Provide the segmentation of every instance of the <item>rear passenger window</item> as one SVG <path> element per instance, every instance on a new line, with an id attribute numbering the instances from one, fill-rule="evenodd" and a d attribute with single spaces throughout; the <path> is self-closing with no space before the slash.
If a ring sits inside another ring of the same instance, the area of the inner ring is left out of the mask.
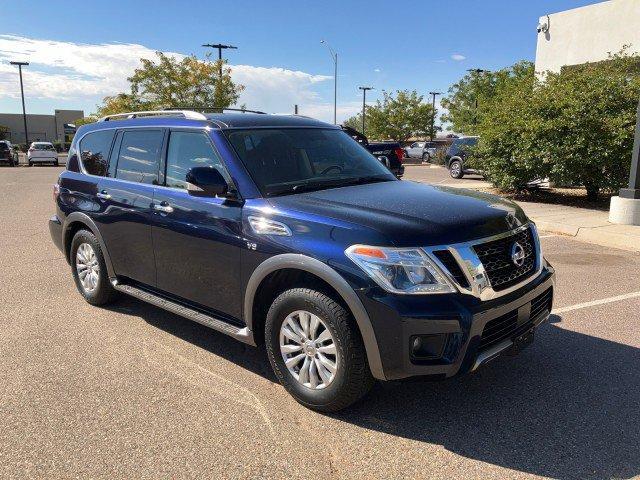
<path id="1" fill-rule="evenodd" d="M 123 132 L 122 140 L 119 151 L 116 173 L 117 178 L 138 183 L 153 184 L 157 184 L 159 161 L 163 143 L 164 133 L 162 130 L 132 130 Z"/>
<path id="2" fill-rule="evenodd" d="M 108 160 L 112 142 L 115 134 L 115 130 L 103 130 L 89 133 L 83 137 L 80 143 L 81 160 L 86 172 L 92 175 L 103 176 L 107 176 Z"/>
<path id="3" fill-rule="evenodd" d="M 223 166 L 220 158 L 215 151 L 205 134 L 197 132 L 191 132 L 173 131 L 170 136 L 167 157 L 166 186 L 170 187 L 186 189 L 186 175 L 191 168 L 204 166 L 218 169 L 223 176 L 229 181 L 229 176 Z"/>

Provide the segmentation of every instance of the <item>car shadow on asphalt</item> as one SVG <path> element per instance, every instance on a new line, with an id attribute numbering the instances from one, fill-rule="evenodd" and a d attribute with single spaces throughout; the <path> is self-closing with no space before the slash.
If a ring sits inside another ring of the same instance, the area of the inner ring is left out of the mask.
<path id="1" fill-rule="evenodd" d="M 531 474 L 562 479 L 609 478 L 630 478 L 640 474 L 640 349 L 564 329 L 558 316 L 552 315 L 549 322 L 538 329 L 535 343 L 515 357 L 501 357 L 472 374 L 439 382 L 430 382 L 423 379 L 378 383 L 367 397 L 349 409 L 329 416 L 360 427 L 421 442 L 441 445 L 450 451 L 468 458 Z M 114 311 L 140 317 L 151 325 L 249 370 L 271 381 L 276 382 L 263 349 L 251 347 L 201 325 L 147 304 L 125 297 L 108 307 Z"/>
<path id="2" fill-rule="evenodd" d="M 409 381 L 378 384 L 372 394 L 351 409 L 332 417 L 365 428 L 422 442 L 436 444 L 465 457 L 527 473 L 560 479 L 609 478 L 630 478 L 640 474 L 640 349 L 564 329 L 558 316 L 552 315 L 550 323 L 542 326 L 536 334 L 536 342 L 515 357 L 502 357 L 472 374 L 440 382 Z"/>
<path id="3" fill-rule="evenodd" d="M 192 344 L 238 365 L 275 383 L 278 381 L 272 371 L 264 348 L 256 348 L 233 339 L 226 335 L 175 314 L 126 296 L 122 296 L 118 301 L 105 307 L 113 311 L 139 317 L 151 325 Z"/>

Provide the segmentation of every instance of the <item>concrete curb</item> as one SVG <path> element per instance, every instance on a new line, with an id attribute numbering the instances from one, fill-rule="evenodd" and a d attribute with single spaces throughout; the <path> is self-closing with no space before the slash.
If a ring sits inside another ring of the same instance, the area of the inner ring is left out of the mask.
<path id="1" fill-rule="evenodd" d="M 535 222 L 539 230 L 546 232 L 572 237 L 577 240 L 582 242 L 640 253 L 640 227 L 634 227 L 627 229 L 619 229 L 617 225 L 611 225 L 592 227 L 580 227 L 552 221 L 545 220 L 542 218 L 534 216 L 529 217 Z M 635 232 L 633 228 L 637 229 Z"/>

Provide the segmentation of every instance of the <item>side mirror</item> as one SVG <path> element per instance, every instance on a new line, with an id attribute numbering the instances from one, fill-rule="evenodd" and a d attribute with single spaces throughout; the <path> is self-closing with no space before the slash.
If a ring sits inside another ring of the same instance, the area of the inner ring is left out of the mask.
<path id="1" fill-rule="evenodd" d="M 187 187 L 188 193 L 194 196 L 206 197 L 225 196 L 228 190 L 228 186 L 227 182 L 222 175 L 217 169 L 210 167 L 195 167 L 190 169 L 186 176 Z"/>

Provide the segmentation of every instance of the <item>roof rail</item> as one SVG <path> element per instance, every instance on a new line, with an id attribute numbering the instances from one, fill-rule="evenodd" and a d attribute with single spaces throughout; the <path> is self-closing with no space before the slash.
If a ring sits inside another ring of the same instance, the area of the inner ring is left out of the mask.
<path id="1" fill-rule="evenodd" d="M 261 111 L 238 108 L 216 107 L 201 107 L 190 106 L 186 107 L 170 107 L 166 110 L 181 110 L 186 109 L 191 111 L 204 112 L 222 113 L 225 111 L 230 111 L 246 113 L 266 114 L 266 112 Z"/>
<path id="2" fill-rule="evenodd" d="M 168 109 L 164 110 L 140 111 L 134 112 L 130 112 L 108 115 L 103 117 L 98 121 L 110 121 L 118 119 L 131 119 L 140 117 L 171 116 L 182 115 L 185 119 L 200 120 L 207 120 L 206 116 L 201 113 L 189 110 L 175 109 Z"/>

